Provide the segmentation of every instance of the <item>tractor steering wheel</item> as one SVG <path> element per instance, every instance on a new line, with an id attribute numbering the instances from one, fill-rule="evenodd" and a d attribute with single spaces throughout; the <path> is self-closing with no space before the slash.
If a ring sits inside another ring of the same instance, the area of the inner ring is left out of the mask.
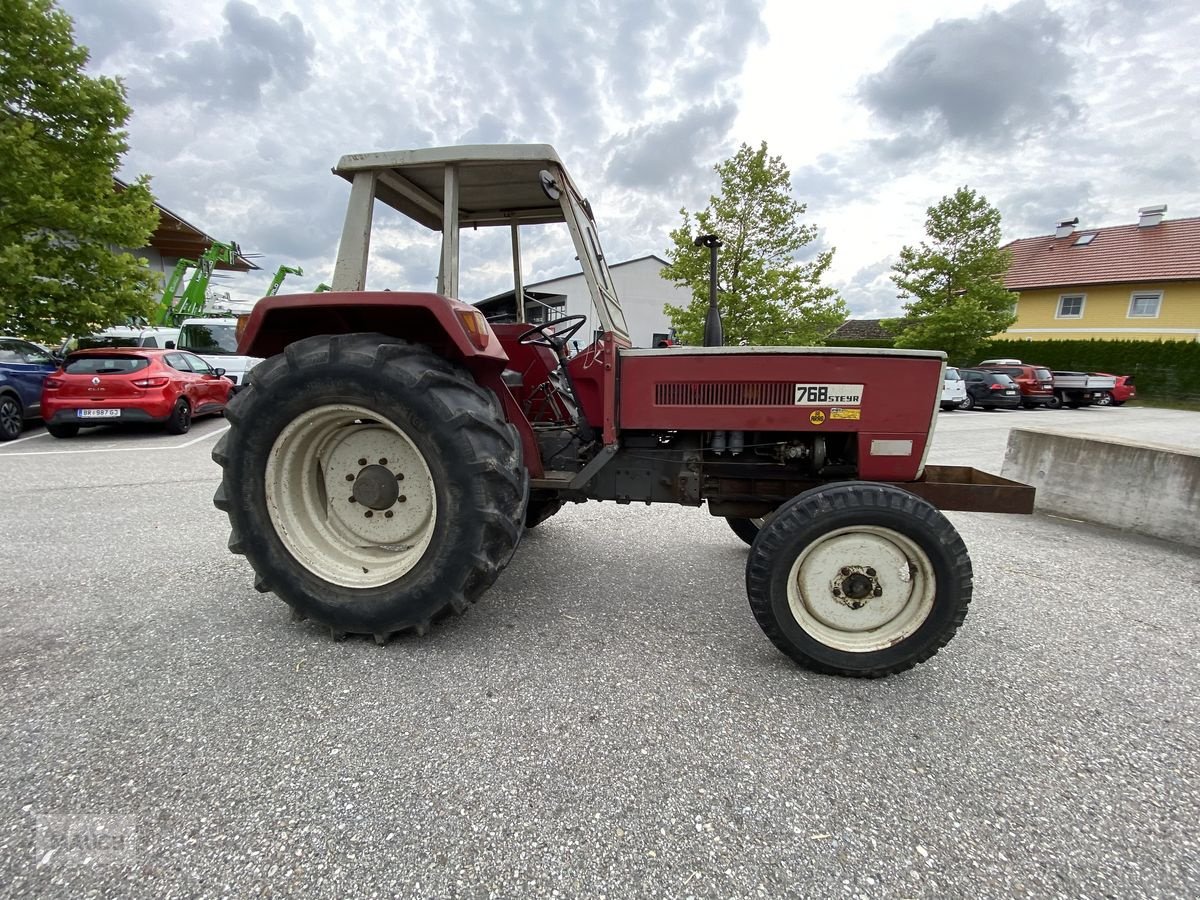
<path id="1" fill-rule="evenodd" d="M 519 344 L 542 346 L 547 347 L 560 354 L 567 341 L 577 333 L 587 320 L 587 315 L 571 315 L 538 325 L 521 334 L 517 339 Z M 545 330 L 552 327 L 557 328 L 567 323 L 573 323 L 564 330 L 549 334 Z"/>

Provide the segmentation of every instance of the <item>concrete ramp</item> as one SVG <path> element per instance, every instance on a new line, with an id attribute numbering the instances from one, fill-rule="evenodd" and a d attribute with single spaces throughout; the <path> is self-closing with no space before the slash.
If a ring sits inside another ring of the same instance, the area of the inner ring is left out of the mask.
<path id="1" fill-rule="evenodd" d="M 1017 428 L 1010 432 L 1002 473 L 1004 477 L 1035 486 L 1037 511 L 1096 523 L 1200 548 L 1200 450 L 1110 437 L 1088 436 L 1056 430 Z"/>

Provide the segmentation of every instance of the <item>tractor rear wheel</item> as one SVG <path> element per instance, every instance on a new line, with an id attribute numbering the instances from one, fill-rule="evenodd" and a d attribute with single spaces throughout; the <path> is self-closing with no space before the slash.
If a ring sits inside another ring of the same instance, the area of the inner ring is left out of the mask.
<path id="1" fill-rule="evenodd" d="M 371 634 L 381 643 L 396 632 L 411 628 L 423 633 L 433 621 L 452 612 L 462 612 L 488 588 L 513 555 L 521 534 L 529 483 L 516 431 L 503 417 L 495 396 L 477 385 L 468 372 L 424 347 L 376 333 L 302 339 L 256 367 L 246 388 L 231 399 L 226 412 L 231 427 L 212 452 L 224 475 L 213 502 L 231 518 L 230 550 L 245 555 L 257 574 L 256 588 L 276 593 L 300 616 L 328 625 L 333 635 Z"/>
<path id="2" fill-rule="evenodd" d="M 873 678 L 898 673 L 930 658 L 951 639 L 966 616 L 972 592 L 972 565 L 960 536 L 942 513 L 923 499 L 893 486 L 862 482 L 834 484 L 807 491 L 787 502 L 767 521 L 751 549 L 747 565 L 747 591 L 753 613 L 766 634 L 778 648 L 802 666 L 828 674 Z"/>

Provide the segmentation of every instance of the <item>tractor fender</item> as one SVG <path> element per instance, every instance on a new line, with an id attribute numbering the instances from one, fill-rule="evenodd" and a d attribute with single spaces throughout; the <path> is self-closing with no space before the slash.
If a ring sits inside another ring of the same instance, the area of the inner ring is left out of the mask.
<path id="1" fill-rule="evenodd" d="M 495 392 L 510 422 L 519 430 L 525 463 L 533 477 L 542 477 L 542 466 L 533 429 L 500 376 L 509 359 L 494 331 L 474 306 L 430 292 L 371 291 L 367 292 L 328 292 L 271 296 L 259 301 L 248 318 L 239 323 L 238 354 L 268 358 L 282 352 L 290 344 L 309 336 L 354 333 L 380 333 L 428 346 L 438 354 L 463 365 L 471 372 L 478 384 Z M 474 321 L 486 338 L 479 347 L 460 314 Z"/>
<path id="2" fill-rule="evenodd" d="M 474 306 L 429 292 L 362 291 L 279 295 L 259 300 L 239 336 L 239 354 L 267 358 L 282 352 L 292 342 L 315 335 L 375 332 L 426 345 L 445 357 L 460 363 L 476 374 L 501 371 L 508 360 L 499 340 Z M 464 317 L 475 324 L 481 337 L 473 338 Z"/>

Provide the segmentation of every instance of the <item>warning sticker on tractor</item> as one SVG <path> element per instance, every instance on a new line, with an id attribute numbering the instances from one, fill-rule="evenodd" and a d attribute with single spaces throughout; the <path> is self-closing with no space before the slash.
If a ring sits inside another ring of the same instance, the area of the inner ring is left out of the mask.
<path id="1" fill-rule="evenodd" d="M 863 384 L 795 384 L 795 405 L 816 406 L 834 405 L 845 406 L 858 406 L 862 403 Z"/>
<path id="2" fill-rule="evenodd" d="M 814 425 L 820 425 L 824 423 L 826 418 L 825 414 L 820 410 L 815 410 L 810 414 L 809 419 L 810 423 Z"/>
<path id="3" fill-rule="evenodd" d="M 858 407 L 850 408 L 846 408 L 834 407 L 830 409 L 829 418 L 832 420 L 860 420 L 861 411 Z"/>

